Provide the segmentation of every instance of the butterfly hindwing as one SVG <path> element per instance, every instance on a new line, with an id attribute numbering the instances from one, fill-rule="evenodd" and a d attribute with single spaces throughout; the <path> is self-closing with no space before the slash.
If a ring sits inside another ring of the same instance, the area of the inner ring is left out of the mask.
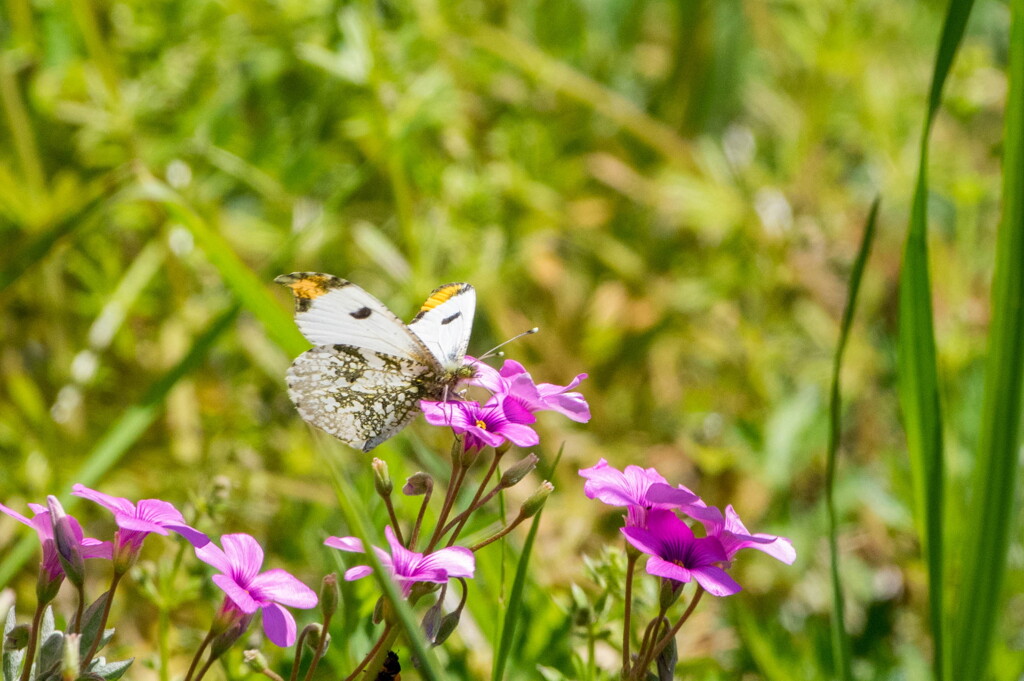
<path id="1" fill-rule="evenodd" d="M 316 347 L 300 355 L 291 366 L 287 374 L 288 393 L 304 420 L 362 451 L 370 450 L 402 429 L 419 412 L 418 401 L 431 397 L 438 380 L 430 367 L 405 358 L 350 345 L 335 344 Z"/>
<path id="2" fill-rule="evenodd" d="M 378 299 L 352 282 L 328 274 L 303 272 L 279 276 L 275 281 L 291 288 L 295 296 L 296 309 L 295 318 L 300 331 L 314 345 L 345 344 L 429 364 L 434 361 L 432 353 L 414 333 Z"/>
<path id="3" fill-rule="evenodd" d="M 442 367 L 451 368 L 461 365 L 467 349 L 473 323 L 476 300 L 475 289 L 468 283 L 451 283 L 439 287 L 432 292 L 408 327 L 428 349 Z"/>

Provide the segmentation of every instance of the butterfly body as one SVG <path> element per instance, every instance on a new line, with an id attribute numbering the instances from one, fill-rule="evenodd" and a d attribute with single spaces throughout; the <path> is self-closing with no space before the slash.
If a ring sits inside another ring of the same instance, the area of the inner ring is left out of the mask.
<path id="1" fill-rule="evenodd" d="M 453 393 L 459 381 L 474 374 L 473 368 L 464 362 L 475 306 L 475 290 L 467 283 L 446 284 L 434 290 L 413 320 L 407 326 L 376 298 L 351 282 L 331 275 L 318 273 L 295 273 L 278 277 L 275 281 L 291 288 L 295 296 L 296 321 L 303 334 L 315 347 L 296 358 L 287 374 L 288 393 L 304 420 L 357 448 L 367 452 L 399 431 L 415 417 L 421 399 L 442 400 Z"/>

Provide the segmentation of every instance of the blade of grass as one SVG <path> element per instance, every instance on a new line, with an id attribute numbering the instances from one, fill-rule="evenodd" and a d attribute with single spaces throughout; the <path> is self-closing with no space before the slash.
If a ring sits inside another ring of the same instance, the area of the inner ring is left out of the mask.
<path id="1" fill-rule="evenodd" d="M 992 319 L 976 466 L 964 556 L 963 588 L 957 615 L 957 654 L 953 662 L 954 679 L 987 679 L 994 632 L 1001 612 L 999 597 L 1003 585 L 1014 513 L 1015 492 L 1020 482 L 1017 473 L 1024 370 L 1024 250 L 1024 0 L 1011 1 L 1009 85 L 1005 123 L 1003 170 L 1003 216 L 997 239 L 995 269 L 991 296 Z"/>
<path id="2" fill-rule="evenodd" d="M 387 573 L 375 551 L 368 550 L 364 554 L 374 571 L 374 576 L 385 597 L 392 606 L 398 619 L 398 624 L 402 630 L 419 665 L 418 670 L 423 677 L 435 681 L 440 681 L 445 678 L 439 670 L 439 664 L 432 650 L 428 645 L 410 606 L 402 596 L 395 583 Z M 350 530 L 360 539 L 367 548 L 373 545 L 362 516 L 353 501 L 360 498 L 348 479 L 339 472 L 335 457 L 321 450 L 321 458 L 329 469 L 340 509 Z M 369 673 L 374 673 L 379 670 L 369 669 Z"/>
<path id="3" fill-rule="evenodd" d="M 140 438 L 159 415 L 168 394 L 178 381 L 199 367 L 208 353 L 226 330 L 230 328 L 239 311 L 238 306 L 233 306 L 219 316 L 195 339 L 186 355 L 173 367 L 154 382 L 140 400 L 126 411 L 106 432 L 94 446 L 82 466 L 71 479 L 87 486 L 92 486 L 123 457 L 130 447 Z M 34 535 L 26 535 L 5 557 L 0 564 L 0 586 L 5 585 L 35 551 L 38 541 Z M 79 498 L 64 494 L 60 499 L 69 511 L 78 503 Z"/>
<path id="4" fill-rule="evenodd" d="M 518 561 L 511 591 L 509 597 L 508 604 L 503 621 L 499 646 L 492 668 L 492 681 L 502 681 L 505 671 L 511 651 L 517 625 L 522 617 L 523 605 L 522 595 L 526 581 L 529 562 L 543 510 L 543 507 L 534 517 Z M 564 443 L 560 448 L 546 478 L 550 480 L 564 452 Z"/>
<path id="5" fill-rule="evenodd" d="M 876 198 L 871 207 L 858 253 L 852 268 L 847 299 L 841 322 L 839 336 L 833 364 L 830 397 L 830 420 L 826 467 L 826 503 L 829 526 L 829 541 L 833 598 L 832 637 L 833 662 L 839 673 L 839 678 L 845 681 L 853 680 L 850 651 L 850 640 L 844 628 L 844 603 L 840 576 L 837 534 L 837 521 L 834 497 L 834 487 L 836 464 L 842 428 L 841 421 L 841 371 L 842 361 L 854 315 L 863 272 L 873 243 L 880 200 Z"/>
<path id="6" fill-rule="evenodd" d="M 927 244 L 928 146 L 932 126 L 941 101 L 942 90 L 962 39 L 974 0 L 951 0 L 945 19 L 933 73 L 921 139 L 919 167 L 900 277 L 898 328 L 898 359 L 899 391 L 915 493 L 916 519 L 928 566 L 930 619 L 934 647 L 933 670 L 937 681 L 947 678 L 947 654 L 944 631 L 946 624 L 944 601 L 944 549 L 943 545 L 945 476 L 943 458 L 942 419 L 939 398 L 936 354 Z"/>

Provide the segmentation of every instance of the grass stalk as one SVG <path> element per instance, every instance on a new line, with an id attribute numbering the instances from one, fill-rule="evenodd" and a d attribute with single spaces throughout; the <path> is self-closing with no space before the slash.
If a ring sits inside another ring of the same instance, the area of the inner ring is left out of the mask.
<path id="1" fill-rule="evenodd" d="M 0 100 L 22 173 L 29 189 L 35 195 L 41 197 L 45 190 L 45 174 L 36 139 L 15 74 L 15 68 L 10 53 L 0 54 Z"/>
<path id="2" fill-rule="evenodd" d="M 833 609 L 831 628 L 833 661 L 841 681 L 852 681 L 850 641 L 844 627 L 844 602 L 839 568 L 838 533 L 838 522 L 834 497 L 835 473 L 842 431 L 841 378 L 842 362 L 854 316 L 862 277 L 874 239 L 879 203 L 877 198 L 871 207 L 858 253 L 855 259 L 851 273 L 847 299 L 842 318 L 832 370 L 829 415 L 830 419 L 827 451 L 825 496 L 828 517 Z"/>
<path id="3" fill-rule="evenodd" d="M 957 654 L 952 662 L 954 679 L 983 679 L 987 677 L 994 635 L 1001 616 L 1000 597 L 1004 582 L 1010 538 L 1015 519 L 1014 502 L 1020 483 L 1018 469 L 1024 364 L 1024 182 L 1024 0 L 1011 1 L 1009 91 L 1005 121 L 1003 172 L 1003 213 L 997 239 L 991 306 L 992 314 L 984 396 L 971 506 L 968 515 L 961 598 L 957 610 Z"/>

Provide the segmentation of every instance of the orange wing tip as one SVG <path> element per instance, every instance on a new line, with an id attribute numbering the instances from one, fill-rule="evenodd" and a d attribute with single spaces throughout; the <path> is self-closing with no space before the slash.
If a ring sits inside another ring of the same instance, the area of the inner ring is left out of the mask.
<path id="1" fill-rule="evenodd" d="M 348 282 L 331 275 L 317 273 L 302 272 L 277 276 L 274 282 L 291 288 L 297 299 L 311 300 L 327 293 L 331 290 L 345 286 Z"/>
<path id="2" fill-rule="evenodd" d="M 472 288 L 468 283 L 451 283 L 436 288 L 430 295 L 421 307 L 420 312 L 424 312 L 433 309 L 454 297 L 463 293 Z"/>

